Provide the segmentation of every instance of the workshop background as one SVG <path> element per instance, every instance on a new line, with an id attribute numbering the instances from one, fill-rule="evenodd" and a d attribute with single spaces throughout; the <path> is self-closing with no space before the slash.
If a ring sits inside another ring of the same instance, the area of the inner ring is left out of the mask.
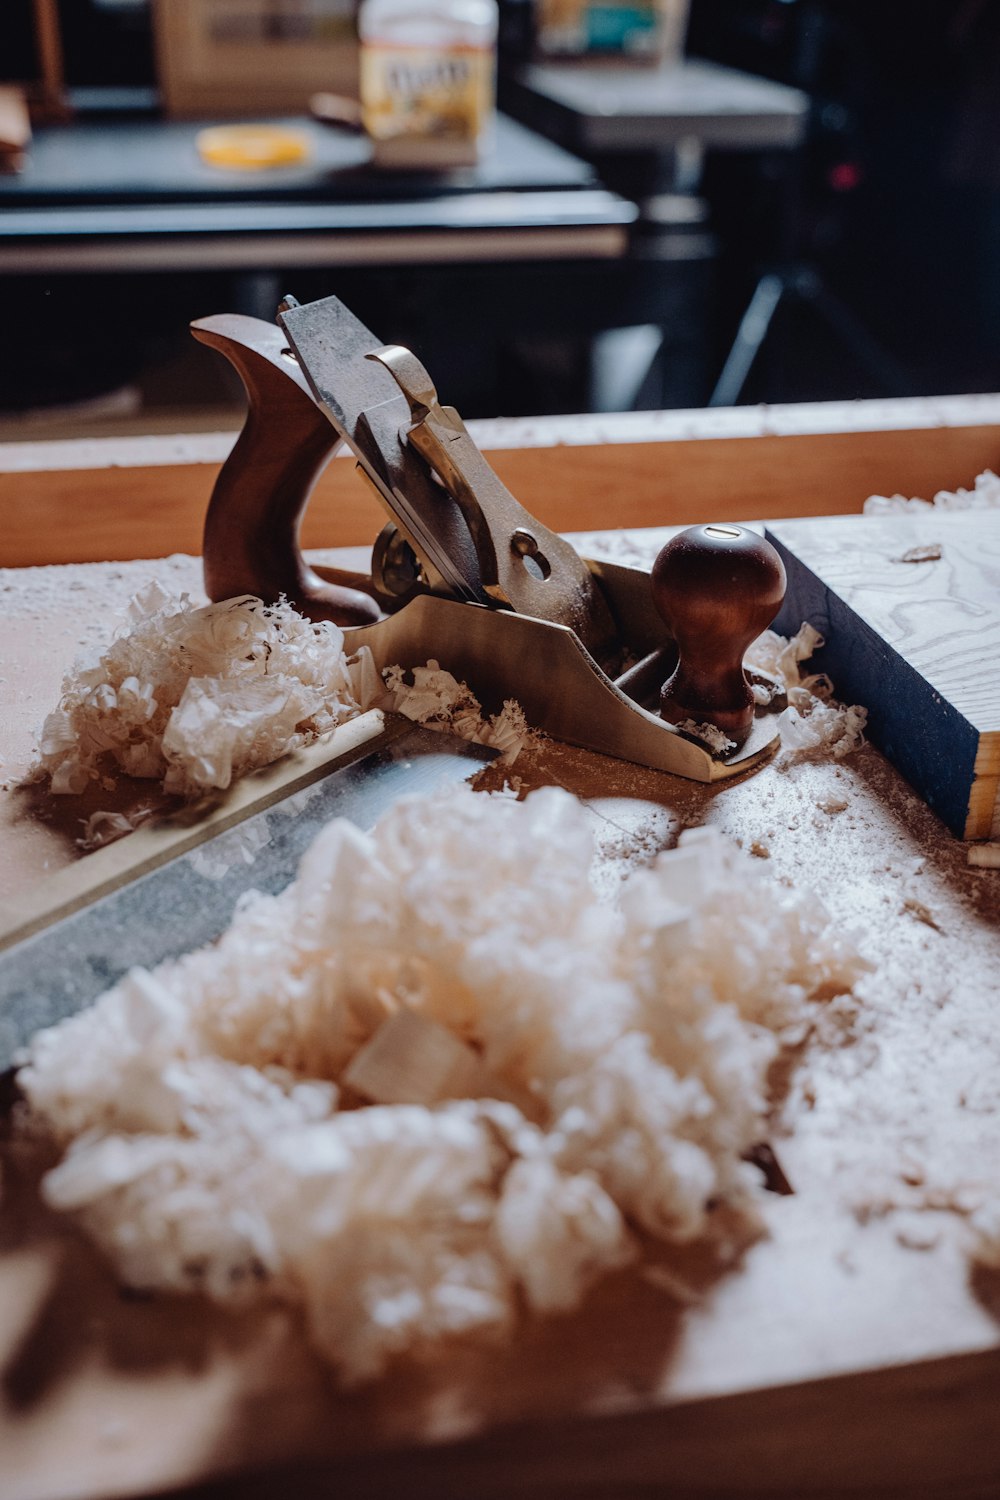
<path id="1" fill-rule="evenodd" d="M 573 143 L 577 177 L 633 207 L 620 256 L 423 260 L 419 263 L 256 266 L 252 274 L 213 262 L 151 272 L 138 265 L 32 272 L 45 239 L 18 240 L 19 216 L 45 206 L 44 185 L 32 192 L 32 147 L 21 171 L 0 175 L 0 274 L 4 331 L 0 378 L 0 438 L 220 425 L 242 400 L 231 372 L 188 339 L 190 319 L 229 309 L 272 317 L 277 296 L 289 290 L 304 301 L 336 292 L 384 339 L 414 346 L 435 376 L 441 395 L 470 417 L 992 391 L 1000 381 L 1000 2 L 982 0 L 691 0 L 683 59 L 661 68 L 666 116 L 671 94 L 703 60 L 735 72 L 706 75 L 720 91 L 717 119 L 650 145 L 649 132 L 589 147 L 586 127 L 530 86 L 539 62 L 579 78 L 580 60 L 539 59 L 536 7 L 527 0 L 500 0 L 498 104 L 543 146 Z M 149 0 L 52 0 L 62 43 L 58 99 L 44 94 L 38 3 L 7 0 L 0 18 L 0 77 L 35 88 L 36 140 L 57 131 L 71 173 L 75 131 L 98 124 L 114 135 L 158 116 L 162 105 Z M 802 125 L 775 140 L 725 137 L 726 79 L 737 89 L 745 74 L 798 92 L 803 101 Z M 359 169 L 349 176 L 350 191 L 391 197 L 397 211 L 456 187 L 443 174 L 417 172 L 405 186 Z M 517 190 L 498 177 L 486 187 L 498 199 Z M 621 62 L 587 60 L 595 73 Z M 346 176 L 328 185 L 331 194 L 345 191 Z M 156 200 L 168 213 L 177 193 Z"/>

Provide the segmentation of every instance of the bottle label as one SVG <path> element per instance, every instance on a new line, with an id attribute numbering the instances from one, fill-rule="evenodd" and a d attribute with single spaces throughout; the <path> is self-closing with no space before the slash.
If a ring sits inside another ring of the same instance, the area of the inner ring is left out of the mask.
<path id="1" fill-rule="evenodd" d="M 369 41 L 361 48 L 360 75 L 363 121 L 368 134 L 376 143 L 404 136 L 475 143 L 486 125 L 492 107 L 493 85 L 493 50 L 472 47 L 436 48 L 406 47 Z"/>

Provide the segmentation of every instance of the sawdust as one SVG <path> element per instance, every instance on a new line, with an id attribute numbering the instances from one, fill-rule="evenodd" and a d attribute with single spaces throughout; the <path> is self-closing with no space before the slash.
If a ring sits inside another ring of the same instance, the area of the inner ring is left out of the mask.
<path id="1" fill-rule="evenodd" d="M 995 1026 L 994 1001 L 1000 968 L 1000 884 L 994 871 L 968 866 L 966 846 L 949 835 L 936 817 L 875 751 L 867 747 L 848 760 L 800 759 L 755 777 L 706 789 L 673 781 L 665 797 L 653 772 L 589 759 L 583 751 L 553 746 L 537 770 L 587 798 L 597 780 L 611 782 L 618 797 L 639 799 L 639 824 L 648 827 L 645 804 L 659 792 L 664 806 L 654 835 L 672 843 L 682 827 L 703 819 L 757 857 L 789 888 L 814 887 L 843 930 L 860 934 L 866 951 L 879 956 L 877 975 L 859 982 L 853 1008 L 831 1007 L 810 1039 L 771 1127 L 801 1204 L 813 1215 L 815 1255 L 833 1260 L 843 1247 L 836 1226 L 844 1214 L 874 1222 L 879 1205 L 883 1216 L 945 1215 L 923 1257 L 961 1274 L 961 1250 L 1000 1265 L 1000 1214 L 986 1208 L 1000 1199 L 994 1164 L 1000 1157 L 1000 1040 Z M 629 854 L 624 837 L 615 850 L 621 870 L 648 857 L 645 851 Z M 766 1214 L 775 1234 L 790 1210 L 769 1203 Z M 905 1254 L 915 1238 L 909 1218 L 896 1247 Z M 965 1315 L 970 1329 L 981 1329 L 980 1315 L 970 1306 Z"/>

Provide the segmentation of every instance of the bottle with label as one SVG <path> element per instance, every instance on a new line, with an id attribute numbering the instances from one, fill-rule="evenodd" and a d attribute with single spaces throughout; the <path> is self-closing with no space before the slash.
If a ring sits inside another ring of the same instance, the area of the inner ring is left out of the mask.
<path id="1" fill-rule="evenodd" d="M 497 0 L 363 0 L 359 12 L 361 105 L 364 126 L 372 142 L 375 164 L 392 167 L 441 168 L 475 163 L 488 139 L 495 110 L 495 55 L 498 18 Z"/>

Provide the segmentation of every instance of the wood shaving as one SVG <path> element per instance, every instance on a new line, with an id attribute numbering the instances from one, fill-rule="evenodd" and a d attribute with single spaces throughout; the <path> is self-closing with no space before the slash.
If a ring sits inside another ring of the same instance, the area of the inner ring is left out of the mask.
<path id="1" fill-rule="evenodd" d="M 896 561 L 907 564 L 916 564 L 941 560 L 943 553 L 941 543 L 930 543 L 912 547 L 898 557 Z"/>
<path id="2" fill-rule="evenodd" d="M 378 706 L 400 713 L 425 727 L 451 733 L 469 741 L 496 747 L 501 764 L 511 766 L 523 750 L 538 746 L 540 735 L 528 726 L 523 710 L 514 699 L 506 700 L 500 712 L 487 719 L 478 700 L 467 685 L 442 668 L 436 660 L 429 660 L 425 667 L 418 667 L 407 673 L 397 665 L 385 670 L 385 693 L 378 701 Z"/>
<path id="3" fill-rule="evenodd" d="M 224 1303 L 275 1295 L 303 1307 L 313 1343 L 349 1383 L 373 1378 L 397 1355 L 456 1335 L 512 1329 L 520 1303 L 540 1313 L 575 1307 L 596 1278 L 640 1254 L 641 1232 L 667 1244 L 706 1238 L 728 1247 L 734 1215 L 748 1232 L 756 1224 L 762 1185 L 742 1156 L 764 1136 L 768 1071 L 787 1037 L 799 1037 L 817 996 L 846 992 L 869 966 L 813 896 L 776 885 L 713 830 L 695 829 L 602 901 L 594 889 L 592 819 L 571 794 L 547 787 L 525 798 L 462 792 L 397 804 L 368 835 L 343 820 L 328 824 L 304 858 L 298 878 L 282 895 L 248 897 L 219 943 L 151 972 L 135 970 L 87 1011 L 34 1038 L 18 1078 L 28 1104 L 23 1129 L 46 1134 L 64 1155 L 43 1182 L 48 1204 L 77 1217 L 131 1287 L 202 1291 Z M 511 1093 L 532 1099 L 537 1124 L 511 1103 L 482 1097 L 349 1108 L 344 1076 L 389 1013 L 405 1011 L 444 1029 Z"/>
<path id="4" fill-rule="evenodd" d="M 913 916 L 920 922 L 938 932 L 942 930 L 933 913 L 924 902 L 912 897 L 907 897 L 902 904 L 902 910 Z"/>
<path id="5" fill-rule="evenodd" d="M 858 705 L 846 706 L 833 701 L 833 685 L 826 674 L 802 672 L 802 666 L 824 643 L 822 635 L 809 623 L 803 623 L 796 635 L 788 639 L 768 629 L 748 649 L 745 660 L 747 668 L 767 673 L 784 685 L 789 704 L 780 717 L 783 760 L 818 754 L 828 754 L 838 761 L 865 745 L 864 731 L 867 720 L 867 709 Z"/>
<path id="6" fill-rule="evenodd" d="M 863 509 L 865 515 L 924 513 L 932 510 L 953 511 L 1000 508 L 1000 478 L 992 470 L 986 470 L 977 477 L 971 490 L 959 488 L 954 491 L 938 491 L 930 502 L 920 498 L 910 498 L 897 494 L 891 497 L 871 496 L 865 501 Z"/>
<path id="7" fill-rule="evenodd" d="M 783 749 L 787 752 L 806 754 L 817 752 L 830 755 L 836 760 L 840 760 L 863 746 L 865 742 L 864 730 L 867 722 L 867 709 L 856 705 L 847 707 L 816 701 L 805 715 L 791 705 L 780 718 Z"/>
<path id="8" fill-rule="evenodd" d="M 172 598 L 154 581 L 132 599 L 125 626 L 96 657 L 78 664 L 65 678 L 58 707 L 44 720 L 34 776 L 48 778 L 54 794 L 77 794 L 111 770 L 161 782 L 166 792 L 192 797 L 229 786 L 233 779 L 311 741 L 369 705 L 357 691 L 364 664 L 347 660 L 342 632 L 333 624 L 311 624 L 287 604 L 267 606 L 251 595 L 194 609 L 186 597 Z"/>
<path id="9" fill-rule="evenodd" d="M 918 1251 L 931 1251 L 940 1243 L 942 1234 L 940 1226 L 927 1220 L 926 1216 L 913 1213 L 901 1219 L 897 1217 L 894 1237 L 903 1248 Z"/>
<path id="10" fill-rule="evenodd" d="M 822 635 L 810 624 L 804 623 L 794 637 L 787 638 L 767 629 L 751 644 L 745 656 L 745 667 L 764 673 L 783 686 L 791 701 L 805 707 L 805 695 L 829 696 L 825 689 L 826 679 L 801 673 L 801 664 L 809 659 L 824 643 Z"/>
<path id="11" fill-rule="evenodd" d="M 848 809 L 849 803 L 846 798 L 833 794 L 817 797 L 816 802 L 817 809 L 832 817 Z"/>
<path id="12" fill-rule="evenodd" d="M 405 677 L 399 667 L 389 667 L 381 680 L 368 647 L 348 657 L 342 630 L 328 622 L 312 624 L 286 603 L 268 606 L 252 595 L 195 608 L 185 594 L 174 598 L 153 581 L 131 599 L 125 623 L 110 643 L 65 675 L 57 708 L 44 720 L 31 779 L 47 778 L 54 794 L 81 794 L 92 780 L 114 789 L 108 770 L 160 782 L 165 793 L 193 798 L 228 787 L 235 779 L 313 741 L 342 722 L 373 706 L 395 711 L 425 725 L 498 748 L 502 764 L 510 766 L 524 748 L 537 742 L 518 704 L 509 699 L 499 714 L 487 719 L 469 688 L 432 662 Z M 136 825 L 119 813 L 99 811 L 89 820 L 80 845 L 89 849 L 123 835 Z"/>
<path id="13" fill-rule="evenodd" d="M 131 832 L 150 816 L 149 812 L 143 812 L 130 816 L 117 812 L 97 811 L 84 821 L 82 836 L 75 842 L 82 851 L 90 851 L 115 841 Z"/>
<path id="14" fill-rule="evenodd" d="M 735 742 L 714 724 L 687 719 L 676 724 L 677 729 L 705 744 L 715 757 L 721 756 L 735 748 Z"/>

